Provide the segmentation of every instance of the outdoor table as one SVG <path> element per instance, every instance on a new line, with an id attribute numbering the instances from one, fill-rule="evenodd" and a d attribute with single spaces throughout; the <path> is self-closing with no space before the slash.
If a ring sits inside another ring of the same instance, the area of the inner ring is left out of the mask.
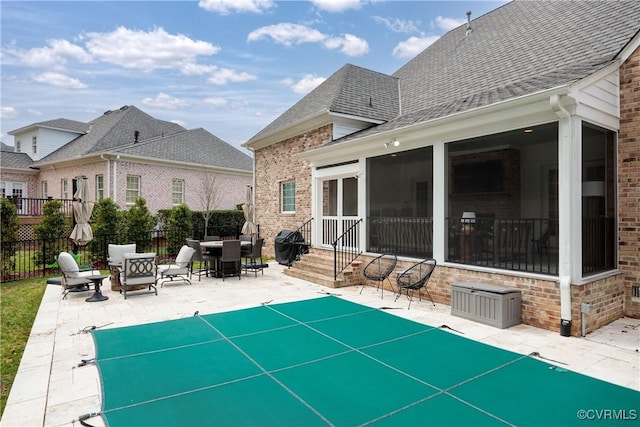
<path id="1" fill-rule="evenodd" d="M 94 283 L 95 287 L 94 294 L 90 297 L 85 300 L 88 302 L 97 302 L 104 301 L 110 298 L 106 296 L 103 296 L 100 287 L 102 280 L 110 276 L 108 275 L 96 275 L 92 276 L 88 276 L 87 279 Z"/>
<path id="2" fill-rule="evenodd" d="M 219 262 L 222 255 L 223 240 L 219 240 L 217 241 L 200 241 L 200 246 L 211 256 L 215 257 L 216 261 L 215 272 L 216 270 L 216 276 L 219 272 Z M 251 241 L 240 241 L 241 245 L 241 248 L 251 247 L 252 243 Z"/>

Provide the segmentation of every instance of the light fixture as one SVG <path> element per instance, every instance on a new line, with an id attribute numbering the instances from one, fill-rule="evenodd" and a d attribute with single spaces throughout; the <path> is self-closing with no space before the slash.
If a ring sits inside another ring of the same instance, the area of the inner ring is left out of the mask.
<path id="1" fill-rule="evenodd" d="M 461 220 L 462 223 L 465 223 L 472 224 L 476 222 L 476 216 L 475 212 L 469 212 L 463 212 Z"/>
<path id="2" fill-rule="evenodd" d="M 397 147 L 401 144 L 400 143 L 397 139 L 395 139 L 390 142 L 385 142 L 384 144 L 385 148 L 389 148 L 390 146 Z"/>
<path id="3" fill-rule="evenodd" d="M 604 181 L 586 181 L 582 183 L 582 197 L 603 197 L 605 194 Z"/>
<path id="4" fill-rule="evenodd" d="M 533 133 L 533 129 L 529 128 L 525 129 L 524 128 L 524 133 Z"/>
<path id="5" fill-rule="evenodd" d="M 400 144 L 400 142 L 396 139 L 393 140 L 393 145 L 394 147 L 398 147 Z"/>

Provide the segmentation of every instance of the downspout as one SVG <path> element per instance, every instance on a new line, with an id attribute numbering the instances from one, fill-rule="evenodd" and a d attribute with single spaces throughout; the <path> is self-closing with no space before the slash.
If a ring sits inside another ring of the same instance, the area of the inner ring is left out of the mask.
<path id="1" fill-rule="evenodd" d="M 560 336 L 570 336 L 571 334 L 571 275 L 571 265 L 562 269 L 562 273 L 559 284 L 561 317 L 560 326 Z M 550 98 L 550 104 L 551 108 L 559 117 L 561 121 L 570 122 L 571 118 L 570 114 L 561 103 L 559 95 L 552 95 Z M 569 228 L 559 226 L 558 229 L 569 233 Z M 564 135 L 559 141 L 559 145 L 562 147 Z M 565 131 L 561 123 L 560 128 L 562 133 Z M 564 255 L 564 262 L 567 262 L 567 255 Z M 560 220 L 563 221 L 561 216 Z"/>

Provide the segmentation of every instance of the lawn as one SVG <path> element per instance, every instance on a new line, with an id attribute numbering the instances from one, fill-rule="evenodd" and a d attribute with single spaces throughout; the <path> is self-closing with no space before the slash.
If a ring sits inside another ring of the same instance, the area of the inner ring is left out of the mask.
<path id="1" fill-rule="evenodd" d="M 46 280 L 41 277 L 0 284 L 0 381 L 0 417 L 4 410 L 8 396 L 20 363 L 29 335 L 46 287 Z"/>

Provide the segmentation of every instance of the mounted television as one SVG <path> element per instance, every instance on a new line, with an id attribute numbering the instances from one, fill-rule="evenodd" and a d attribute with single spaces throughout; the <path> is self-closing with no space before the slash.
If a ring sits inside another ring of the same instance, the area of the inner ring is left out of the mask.
<path id="1" fill-rule="evenodd" d="M 466 163 L 453 165 L 453 174 L 452 178 L 453 188 L 453 193 L 477 193 L 500 192 L 505 190 L 502 160 L 490 160 L 473 163 Z"/>

